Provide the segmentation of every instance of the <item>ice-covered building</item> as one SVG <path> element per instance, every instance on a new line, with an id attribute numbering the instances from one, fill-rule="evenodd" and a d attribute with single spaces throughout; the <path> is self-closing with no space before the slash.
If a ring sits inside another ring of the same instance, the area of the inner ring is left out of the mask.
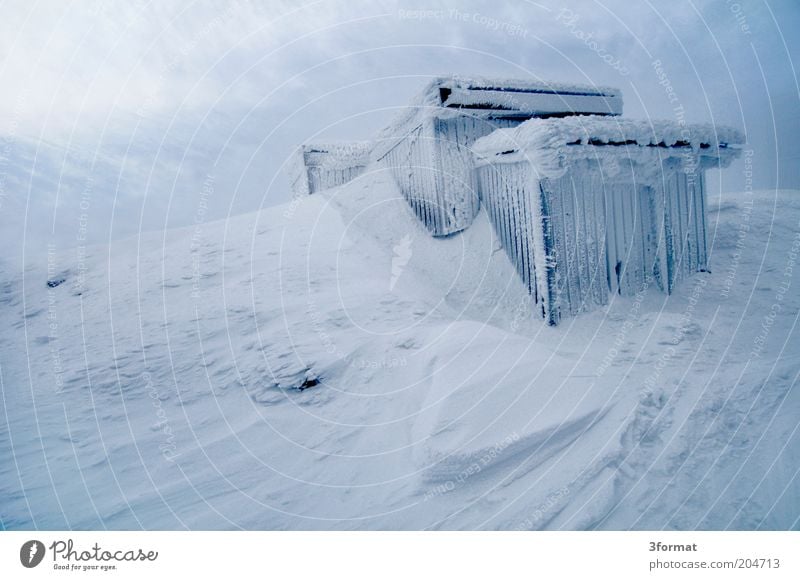
<path id="1" fill-rule="evenodd" d="M 402 111 L 395 121 L 378 135 L 371 158 L 390 170 L 404 196 L 433 236 L 445 236 L 462 230 L 470 225 L 480 206 L 475 179 L 474 161 L 470 147 L 475 141 L 499 128 L 510 128 L 534 117 L 562 117 L 570 115 L 619 115 L 622 111 L 622 98 L 617 89 L 588 86 L 503 79 L 445 77 L 432 80 L 411 105 Z"/>
<path id="2" fill-rule="evenodd" d="M 289 170 L 291 190 L 295 196 L 311 194 L 321 190 L 341 185 L 350 181 L 362 173 L 369 162 L 371 143 L 367 142 L 357 141 L 353 142 L 307 144 L 299 146 L 290 162 Z"/>
<path id="3" fill-rule="evenodd" d="M 500 129 L 474 143 L 476 168 L 483 204 L 504 249 L 534 298 L 543 318 L 556 325 L 563 316 L 591 310 L 608 302 L 610 292 L 628 296 L 650 285 L 670 294 L 676 282 L 690 274 L 707 268 L 704 171 L 711 167 L 727 167 L 744 138 L 735 130 L 707 125 L 682 125 L 672 122 L 637 121 L 594 116 L 531 120 L 511 129 Z"/>
<path id="4" fill-rule="evenodd" d="M 502 79 L 443 77 L 432 80 L 411 104 L 370 144 L 306 145 L 298 150 L 292 184 L 295 194 L 304 194 L 343 184 L 361 173 L 369 161 L 390 171 L 411 208 L 433 236 L 448 236 L 469 227 L 482 204 L 502 245 L 548 323 L 557 324 L 562 317 L 592 310 L 607 303 L 612 294 L 630 295 L 651 286 L 669 294 L 681 279 L 708 266 L 704 174 L 709 167 L 726 167 L 738 153 L 743 137 L 737 130 L 711 126 L 621 119 L 622 99 L 619 90 L 610 88 Z"/>

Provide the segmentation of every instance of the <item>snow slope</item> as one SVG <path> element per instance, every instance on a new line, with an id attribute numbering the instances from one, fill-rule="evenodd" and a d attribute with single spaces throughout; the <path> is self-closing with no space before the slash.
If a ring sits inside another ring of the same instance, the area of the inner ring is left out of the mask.
<path id="1" fill-rule="evenodd" d="M 796 258 L 800 243 L 800 197 L 796 191 L 721 195 L 710 200 L 711 274 L 699 274 L 670 298 L 657 292 L 613 300 L 609 307 L 550 328 L 531 315 L 526 294 L 481 212 L 469 230 L 445 239 L 429 238 L 385 172 L 374 170 L 347 185 L 257 213 L 92 248 L 40 256 L 21 273 L 6 263 L 0 275 L 0 522 L 4 528 L 507 529 L 672 528 L 798 528 L 800 443 L 798 427 L 800 352 Z"/>

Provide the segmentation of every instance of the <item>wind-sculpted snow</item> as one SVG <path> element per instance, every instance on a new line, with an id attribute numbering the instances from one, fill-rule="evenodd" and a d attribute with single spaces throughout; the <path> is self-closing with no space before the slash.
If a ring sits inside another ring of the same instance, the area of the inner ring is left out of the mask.
<path id="1" fill-rule="evenodd" d="M 373 168 L 349 184 L 254 214 L 90 248 L 85 257 L 69 252 L 44 256 L 21 272 L 4 268 L 0 274 L 0 385 L 0 520 L 4 528 L 145 528 L 364 529 L 785 528 L 798 526 L 798 404 L 798 294 L 780 289 L 795 277 L 800 204 L 797 192 L 711 195 L 709 212 L 710 272 L 698 274 L 670 296 L 656 292 L 612 297 L 606 306 L 551 328 L 533 316 L 530 295 L 498 243 L 483 209 L 463 234 L 437 240 L 428 235 L 386 172 Z"/>

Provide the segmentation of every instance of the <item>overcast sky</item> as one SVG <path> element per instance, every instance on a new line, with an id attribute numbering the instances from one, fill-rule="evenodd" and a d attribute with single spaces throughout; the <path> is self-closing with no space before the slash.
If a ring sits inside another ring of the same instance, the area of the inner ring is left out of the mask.
<path id="1" fill-rule="evenodd" d="M 192 224 L 204 199 L 209 206 L 204 219 L 215 219 L 285 202 L 290 198 L 284 164 L 295 146 L 309 139 L 368 139 L 434 75 L 454 73 L 518 77 L 616 86 L 623 90 L 626 117 L 676 118 L 675 104 L 682 106 L 687 120 L 733 125 L 745 131 L 753 156 L 753 184 L 759 188 L 800 188 L 800 95 L 794 61 L 798 55 L 799 3 L 754 1 L 652 2 L 609 1 L 557 2 L 389 2 L 330 0 L 311 2 L 250 2 L 122 3 L 23 0 L 2 3 L 0 23 L 0 238 L 6 261 L 34 260 L 48 242 L 63 247 L 78 245 L 82 236 L 94 244 L 148 230 Z M 741 162 L 720 176 L 710 175 L 710 192 L 744 188 Z M 666 84 L 675 92 L 671 103 Z"/>

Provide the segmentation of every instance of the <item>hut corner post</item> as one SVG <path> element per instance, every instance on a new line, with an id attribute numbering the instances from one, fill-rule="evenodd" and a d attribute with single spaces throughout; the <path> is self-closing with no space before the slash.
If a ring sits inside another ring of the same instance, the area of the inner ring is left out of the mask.
<path id="1" fill-rule="evenodd" d="M 546 322 L 552 326 L 557 325 L 561 319 L 558 277 L 559 277 L 557 247 L 553 226 L 552 211 L 552 205 L 549 192 L 549 179 L 540 180 L 532 175 L 531 182 L 533 195 L 532 214 L 534 238 L 534 253 L 539 255 L 539 260 L 535 259 L 535 272 L 544 274 L 537 277 L 536 283 L 541 299 L 541 313 Z M 538 253 L 537 248 L 542 248 Z"/>

